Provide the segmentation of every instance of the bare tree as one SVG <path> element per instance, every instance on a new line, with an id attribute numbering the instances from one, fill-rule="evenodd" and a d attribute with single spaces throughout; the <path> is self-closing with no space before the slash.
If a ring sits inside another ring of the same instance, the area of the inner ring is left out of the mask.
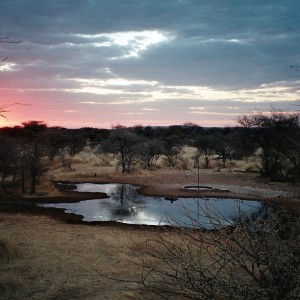
<path id="1" fill-rule="evenodd" d="M 7 37 L 8 36 L 4 37 L 0 37 L 0 43 L 16 44 L 23 42 L 21 41 L 15 41 L 10 38 L 12 37 Z M 6 58 L 3 58 L 0 62 L 1 63 L 7 60 L 8 58 L 9 57 L 4 57 Z"/>
<path id="2" fill-rule="evenodd" d="M 138 163 L 138 151 L 140 146 L 141 140 L 132 129 L 119 125 L 113 128 L 110 134 L 109 138 L 106 142 L 102 144 L 102 151 L 115 154 L 118 160 L 118 163 L 121 167 L 123 173 L 127 172 L 129 173 L 134 165 Z"/>
<path id="3" fill-rule="evenodd" d="M 48 164 L 45 159 L 46 151 L 45 143 L 40 140 L 35 140 L 28 143 L 22 143 L 20 150 L 20 157 L 22 162 L 23 170 L 24 172 L 28 172 L 31 181 L 30 188 L 30 193 L 34 195 L 36 188 L 36 183 L 39 177 L 48 170 Z"/>
<path id="4" fill-rule="evenodd" d="M 224 169 L 226 166 L 226 162 L 231 158 L 234 151 L 234 144 L 231 138 L 231 133 L 230 133 L 226 135 L 221 135 L 216 137 L 217 141 L 216 145 L 215 146 L 216 153 L 217 153 L 219 157 L 218 158 L 222 160 L 222 164 Z"/>
<path id="5" fill-rule="evenodd" d="M 45 141 L 47 145 L 49 159 L 51 163 L 52 162 L 56 156 L 60 154 L 61 151 L 63 151 L 67 143 L 67 136 L 61 132 L 61 128 L 59 127 L 50 127 L 45 134 Z"/>
<path id="6" fill-rule="evenodd" d="M 195 146 L 197 147 L 198 153 L 200 155 L 204 157 L 205 164 L 205 168 L 208 169 L 210 160 L 213 158 L 216 152 L 215 148 L 218 141 L 212 136 L 201 136 L 197 138 L 195 142 Z"/>
<path id="7" fill-rule="evenodd" d="M 163 152 L 163 148 L 160 141 L 156 139 L 152 140 L 149 140 L 142 142 L 140 147 L 139 148 L 138 152 L 139 159 L 143 167 L 150 169 L 153 167 Z"/>
<path id="8" fill-rule="evenodd" d="M 0 105 L 0 116 L 3 118 L 7 119 L 6 113 L 8 112 L 7 109 L 10 105 L 8 105 L 2 104 L 4 105 Z"/>
<path id="9" fill-rule="evenodd" d="M 140 261 L 138 267 L 141 271 L 140 278 L 126 279 L 117 279 L 123 281 L 136 283 L 142 289 L 155 295 L 155 298 L 170 299 L 296 299 L 300 293 L 300 219 L 283 212 L 272 212 L 263 209 L 259 215 L 240 214 L 233 222 L 226 219 L 221 212 L 216 214 L 208 208 L 201 211 L 214 224 L 213 230 L 207 231 L 204 223 L 195 218 L 195 213 L 190 211 L 186 212 L 193 224 L 193 228 L 178 228 L 177 231 L 167 229 L 156 231 L 158 233 L 141 244 L 136 244 L 132 249 Z M 230 225 L 225 227 L 224 224 Z"/>
<path id="10" fill-rule="evenodd" d="M 284 170 L 287 169 L 286 172 L 293 172 L 297 174 L 299 173 L 299 168 L 300 164 L 299 157 L 299 137 L 300 133 L 299 118 L 299 114 L 293 113 L 288 113 L 272 110 L 268 115 L 260 112 L 249 116 L 245 115 L 238 118 L 238 123 L 246 128 L 253 128 L 248 137 L 255 141 L 262 150 L 262 175 L 268 176 L 274 179 L 281 177 L 282 179 L 284 176 Z M 292 163 L 294 170 L 290 170 L 288 169 L 289 162 Z"/>
<path id="11" fill-rule="evenodd" d="M 10 110 L 6 110 L 10 107 L 14 105 L 19 105 L 19 103 L 13 103 L 11 104 L 0 104 L 0 117 L 3 117 L 1 118 L 7 119 L 7 116 L 6 115 L 9 111 Z"/>
<path id="12" fill-rule="evenodd" d="M 19 104 L 20 103 L 15 103 L 11 104 L 0 104 L 0 117 L 7 119 L 6 113 L 8 112 L 7 109 L 8 107 Z M 15 44 L 23 42 L 21 41 L 17 41 L 11 40 L 11 37 L 7 37 L 7 36 L 5 37 L 0 37 L 0 43 L 4 43 Z M 1 60 L 0 59 L 0 64 L 8 59 L 8 57 L 6 57 Z"/>
<path id="13" fill-rule="evenodd" d="M 13 139 L 5 137 L 1 137 L 0 150 L 0 194 L 3 194 L 5 191 L 5 184 L 6 178 L 10 176 L 11 178 L 11 184 L 13 184 L 14 183 L 18 172 L 19 166 L 18 156 L 17 149 L 18 151 L 17 142 L 15 139 Z"/>
<path id="14" fill-rule="evenodd" d="M 174 167 L 181 158 L 182 142 L 176 135 L 172 135 L 167 137 L 166 137 L 163 142 L 164 151 L 163 152 L 165 160 L 169 166 Z"/>
<path id="15" fill-rule="evenodd" d="M 0 104 L 0 117 L 2 117 L 6 119 L 7 108 L 10 106 L 17 104 L 18 103 L 14 103 L 12 104 Z M 0 43 L 6 43 L 13 44 L 20 43 L 23 41 L 15 41 L 11 40 L 11 37 L 7 37 L 7 36 L 5 37 L 0 37 Z M 1 60 L 0 59 L 0 63 L 1 63 L 7 60 L 8 57 L 6 57 Z"/>
<path id="16" fill-rule="evenodd" d="M 66 145 L 65 149 L 71 157 L 72 157 L 79 153 L 83 150 L 87 143 L 86 139 L 82 136 L 75 133 L 71 135 L 67 137 L 66 137 L 65 141 Z"/>
<path id="17" fill-rule="evenodd" d="M 300 72 L 300 66 L 292 65 L 290 65 L 289 68 L 296 72 Z M 299 74 L 298 76 L 296 75 L 292 76 L 295 77 L 299 77 Z"/>
<path id="18" fill-rule="evenodd" d="M 188 137 L 191 138 L 195 137 L 198 133 L 203 131 L 203 128 L 197 124 L 192 122 L 187 122 L 183 124 L 183 130 Z"/>
<path id="19" fill-rule="evenodd" d="M 42 121 L 31 121 L 27 122 L 22 122 L 24 132 L 25 134 L 23 142 L 20 145 L 19 154 L 21 163 L 22 181 L 22 189 L 24 193 L 24 186 L 25 175 L 28 174 L 30 178 L 31 182 L 30 187 L 30 193 L 33 194 L 35 193 L 36 183 L 40 176 L 47 171 L 48 165 L 45 159 L 47 152 L 45 138 L 43 135 L 47 128 L 47 124 Z"/>

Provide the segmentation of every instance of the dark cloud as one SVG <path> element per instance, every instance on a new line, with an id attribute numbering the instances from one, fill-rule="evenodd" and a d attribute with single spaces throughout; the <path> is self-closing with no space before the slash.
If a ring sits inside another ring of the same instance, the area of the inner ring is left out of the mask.
<path id="1" fill-rule="evenodd" d="M 190 114 L 189 103 L 197 100 L 186 99 L 186 94 L 197 96 L 189 87 L 206 87 L 212 90 L 233 91 L 237 94 L 239 90 L 248 89 L 247 97 L 242 91 L 240 103 L 233 106 L 229 99 L 202 103 L 207 109 L 226 110 L 226 107 L 242 112 L 256 105 L 264 109 L 276 97 L 276 103 L 286 107 L 299 99 L 299 83 L 289 68 L 290 64 L 299 65 L 300 23 L 300 4 L 299 0 L 235 1 L 213 0 L 209 1 L 189 0 L 70 0 L 50 1 L 28 0 L 1 0 L 0 23 L 2 36 L 10 36 L 16 40 L 22 40 L 22 44 L 8 44 L 0 43 L 0 58 L 8 56 L 11 70 L 2 73 L 0 65 L 0 88 L 30 91 L 31 95 L 35 95 L 33 89 L 56 90 L 48 99 L 68 99 L 70 105 L 80 100 L 112 102 L 132 98 L 133 100 L 154 98 L 149 108 L 163 110 L 170 106 L 178 108 Z M 273 92 L 264 93 L 265 101 L 250 102 L 258 95 L 259 87 L 274 88 Z M 283 90 L 274 91 L 278 85 L 285 85 L 290 97 L 280 103 L 278 99 Z M 129 81 L 127 85 L 117 84 L 107 84 L 107 80 L 119 78 Z M 107 90 L 101 94 L 88 89 L 89 87 Z M 139 108 L 127 105 L 126 114 L 131 109 L 137 113 Z M 176 95 L 177 99 L 168 98 L 168 94 Z M 150 110 L 143 113 L 150 114 L 154 112 Z M 178 112 L 174 113 L 174 118 L 178 118 Z M 84 85 L 79 79 L 87 80 Z M 87 89 L 77 93 L 82 87 Z M 145 83 L 154 80 L 155 84 Z M 155 93 L 161 93 L 156 98 Z"/>
<path id="2" fill-rule="evenodd" d="M 18 51 L 22 59 L 42 59 L 57 65 L 76 65 L 86 72 L 91 74 L 91 65 L 95 66 L 112 65 L 119 74 L 128 76 L 162 81 L 168 84 L 198 84 L 233 87 L 243 87 L 287 79 L 285 70 L 292 63 L 299 59 L 297 49 L 300 41 L 299 34 L 300 24 L 299 19 L 300 3 L 296 1 L 252 1 L 246 3 L 242 1 L 213 1 L 202 3 L 198 1 L 110 1 L 54 1 L 21 0 L 17 1 L 1 1 L 1 28 L 5 28 L 4 35 L 8 34 L 25 41 Z M 172 33 L 175 37 L 171 42 L 149 49 L 140 60 L 131 59 L 111 62 L 106 61 L 111 57 L 117 57 L 126 50 L 126 47 L 94 47 L 93 42 L 105 42 L 108 38 L 102 37 L 87 39 L 76 34 L 94 34 L 133 31 L 152 30 L 161 30 Z"/>

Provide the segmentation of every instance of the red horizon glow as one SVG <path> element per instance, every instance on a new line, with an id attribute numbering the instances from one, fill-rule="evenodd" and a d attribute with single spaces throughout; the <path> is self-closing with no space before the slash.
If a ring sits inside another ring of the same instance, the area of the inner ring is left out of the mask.
<path id="1" fill-rule="evenodd" d="M 21 102 L 11 102 L 11 104 L 6 110 L 5 115 L 7 118 L 0 118 L 0 127 L 8 127 L 21 126 L 22 122 L 35 121 L 42 121 L 46 123 L 48 127 L 56 127 L 56 126 L 73 129 L 81 128 L 85 127 L 109 129 L 118 124 L 128 127 L 140 125 L 144 127 L 149 126 L 163 126 L 182 125 L 185 123 L 190 122 L 202 127 L 232 127 L 238 125 L 237 120 L 238 116 L 243 115 L 249 115 L 254 112 L 240 114 L 234 113 L 228 117 L 226 114 L 217 113 L 213 119 L 214 113 L 201 113 L 198 120 L 195 114 L 191 114 L 189 119 L 181 117 L 177 117 L 177 122 L 167 119 L 163 120 L 159 120 L 160 116 L 155 116 L 155 111 L 151 119 L 143 120 L 143 115 L 137 114 L 114 115 L 113 111 L 98 113 L 94 111 L 89 111 L 88 109 L 80 111 L 75 111 L 64 109 L 64 104 L 58 105 L 61 109 L 48 110 L 53 106 L 44 102 L 39 105 L 38 103 L 30 105 L 26 103 L 26 100 Z M 285 111 L 288 113 L 298 113 L 295 109 L 294 111 Z M 260 112 L 264 113 L 270 113 L 270 109 Z"/>

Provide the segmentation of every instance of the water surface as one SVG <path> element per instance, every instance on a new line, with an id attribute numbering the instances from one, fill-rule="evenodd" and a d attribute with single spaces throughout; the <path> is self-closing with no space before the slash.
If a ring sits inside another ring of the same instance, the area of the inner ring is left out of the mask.
<path id="1" fill-rule="evenodd" d="M 75 203 L 71 203 L 39 204 L 40 206 L 61 208 L 65 209 L 65 213 L 71 213 L 83 216 L 83 220 L 87 222 L 100 221 L 114 221 L 132 224 L 163 225 L 173 225 L 191 227 L 199 227 L 203 226 L 209 229 L 215 226 L 231 224 L 240 214 L 256 214 L 266 205 L 258 201 L 249 201 L 236 199 L 202 198 L 181 198 L 173 202 L 166 200 L 162 197 L 157 197 L 140 195 L 137 191 L 138 187 L 126 184 L 102 184 L 82 183 L 76 185 L 75 191 L 82 192 L 100 192 L 105 193 L 109 196 L 104 199 L 100 199 L 86 200 Z"/>

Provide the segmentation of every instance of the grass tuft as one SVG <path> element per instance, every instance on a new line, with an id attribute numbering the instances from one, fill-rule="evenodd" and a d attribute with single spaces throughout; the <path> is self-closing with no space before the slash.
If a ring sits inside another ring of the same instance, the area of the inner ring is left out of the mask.
<path id="1" fill-rule="evenodd" d="M 10 260 L 14 259 L 14 258 L 19 256 L 19 250 L 11 243 L 5 239 L 0 239 L 0 259 L 5 259 Z"/>

